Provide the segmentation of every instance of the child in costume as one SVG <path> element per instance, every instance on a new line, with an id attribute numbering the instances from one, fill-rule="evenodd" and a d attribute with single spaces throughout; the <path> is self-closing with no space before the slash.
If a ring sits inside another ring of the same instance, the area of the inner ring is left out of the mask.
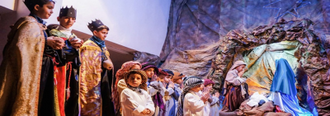
<path id="1" fill-rule="evenodd" d="M 146 90 L 147 90 L 147 86 L 146 84 L 147 78 L 145 72 L 144 72 L 140 70 L 130 70 L 125 77 L 125 83 L 126 81 L 128 87 L 123 90 L 121 94 L 121 98 L 122 114 L 124 116 L 151 116 L 154 114 L 155 108 L 152 100 L 151 97 Z"/>
<path id="2" fill-rule="evenodd" d="M 234 63 L 228 72 L 226 76 L 224 87 L 224 95 L 225 97 L 223 103 L 223 107 L 222 111 L 234 111 L 240 107 L 240 105 L 246 98 L 247 91 L 244 86 L 246 79 L 247 78 L 242 78 L 242 76 L 245 71 L 246 63 L 242 61 L 239 60 Z"/>
<path id="3" fill-rule="evenodd" d="M 47 29 L 50 36 L 60 37 L 65 41 L 65 45 L 62 49 L 54 51 L 57 55 L 58 59 L 54 61 L 55 62 L 54 70 L 56 70 L 54 73 L 54 78 L 57 82 L 53 85 L 56 89 L 54 92 L 56 97 L 54 97 L 55 102 L 56 106 L 55 105 L 56 111 L 60 111 L 55 113 L 59 114 L 64 115 L 64 111 L 66 115 L 78 115 L 79 111 L 78 106 L 78 97 L 79 91 L 78 74 L 78 70 L 80 65 L 79 54 L 78 50 L 84 41 L 78 38 L 75 34 L 72 33 L 72 28 L 71 28 L 76 21 L 76 10 L 71 6 L 70 8 L 66 7 L 61 8 L 59 16 L 57 18 L 60 24 L 53 24 L 49 25 Z"/>
<path id="4" fill-rule="evenodd" d="M 214 96 L 212 93 L 211 95 L 212 91 L 216 91 L 217 90 L 212 90 L 212 88 L 214 84 L 214 82 L 212 80 L 208 79 L 204 79 L 204 88 L 203 92 L 205 92 L 205 93 L 210 95 L 210 97 L 206 103 L 206 107 L 204 108 L 206 113 L 205 114 L 205 115 L 210 116 L 217 116 L 219 115 L 218 111 L 219 113 L 219 110 L 217 106 L 220 106 L 216 103 L 219 103 L 219 96 Z"/>
<path id="5" fill-rule="evenodd" d="M 165 71 L 159 68 L 158 70 L 157 80 L 150 83 L 150 90 L 153 90 L 153 88 L 156 92 L 156 94 L 152 96 L 152 98 L 155 104 L 157 104 L 159 105 L 156 105 L 156 109 L 155 116 L 166 116 L 167 106 L 166 101 L 170 98 L 169 93 L 166 88 L 165 78 L 169 76 L 169 74 Z"/>
<path id="6" fill-rule="evenodd" d="M 145 62 L 140 65 L 142 65 L 142 69 L 141 70 L 145 71 L 148 78 L 147 85 L 149 87 L 151 82 L 154 81 L 156 81 L 158 77 L 157 76 L 157 75 L 159 71 L 159 70 L 156 65 L 150 62 Z"/>
<path id="7" fill-rule="evenodd" d="M 210 104 L 211 108 L 210 111 L 210 116 L 219 116 L 220 105 L 219 96 L 220 98 L 220 93 L 216 90 L 215 90 L 211 92 L 212 94 L 211 93 L 212 97 L 212 102 Z"/>
<path id="8" fill-rule="evenodd" d="M 177 114 L 178 107 L 178 103 L 179 99 L 182 92 L 183 82 L 183 78 L 186 76 L 181 73 L 174 71 L 174 73 L 173 71 L 174 75 L 172 79 L 172 81 L 174 84 L 174 88 L 177 93 L 178 91 L 178 96 L 179 96 L 176 100 L 175 98 L 175 104 L 176 108 L 175 111 Z"/>
<path id="9" fill-rule="evenodd" d="M 134 70 L 139 70 L 143 67 L 142 66 L 139 62 L 135 61 L 128 61 L 124 63 L 123 64 L 120 69 L 116 72 L 116 81 L 115 86 L 113 90 L 113 95 L 115 106 L 116 111 L 116 115 L 120 115 L 121 113 L 120 97 L 121 91 L 128 87 L 127 86 L 127 85 L 124 78 L 125 74 L 131 70 L 136 69 Z"/>
<path id="10" fill-rule="evenodd" d="M 79 51 L 80 53 L 80 57 L 81 63 L 79 77 L 79 95 L 80 101 L 81 115 L 109 115 L 114 114 L 114 109 L 112 104 L 111 95 L 110 84 L 109 79 L 107 75 L 108 74 L 108 70 L 112 70 L 113 66 L 112 62 L 110 58 L 110 53 L 109 53 L 105 44 L 105 39 L 107 36 L 109 29 L 106 25 L 104 25 L 100 20 L 96 20 L 89 23 L 88 28 L 93 32 L 93 36 L 83 44 Z"/>
<path id="11" fill-rule="evenodd" d="M 204 116 L 204 110 L 205 104 L 209 97 L 208 95 L 201 96 L 199 92 L 202 90 L 203 81 L 204 80 L 199 77 L 193 76 L 192 77 L 188 77 L 184 82 L 184 88 L 182 93 L 180 96 L 178 106 L 177 116 Z"/>
<path id="12" fill-rule="evenodd" d="M 158 77 L 163 79 L 161 80 L 164 86 L 166 91 L 165 92 L 164 98 L 165 100 L 165 105 L 166 109 L 165 112 L 165 116 L 174 116 L 176 113 L 176 108 L 177 106 L 176 101 L 177 101 L 179 97 L 179 93 L 180 89 L 175 87 L 174 83 L 170 80 L 172 79 L 174 74 L 171 70 L 165 69 L 159 72 L 165 72 L 167 75 L 166 74 L 163 78 L 160 76 Z M 159 73 L 161 74 L 163 73 Z"/>
<path id="13" fill-rule="evenodd" d="M 0 69 L 0 92 L 1 90 L 0 99 L 0 116 L 17 115 L 54 115 L 54 105 L 53 101 L 54 97 L 53 90 L 54 83 L 53 78 L 53 67 L 47 64 L 53 64 L 51 60 L 46 54 L 45 46 L 50 46 L 56 49 L 62 49 L 64 42 L 61 38 L 55 37 L 48 37 L 46 31 L 46 22 L 42 19 L 48 19 L 53 12 L 55 2 L 52 0 L 24 0 L 24 3 L 30 12 L 29 16 L 22 17 L 11 27 L 11 31 L 8 35 L 8 39 L 3 51 L 3 60 Z M 45 70 L 50 70 L 50 72 L 45 72 Z"/>
<path id="14" fill-rule="evenodd" d="M 186 76 L 183 74 L 178 72 L 174 72 L 174 77 L 173 75 L 172 81 L 176 87 L 180 89 L 180 94 L 182 92 L 183 84 L 183 78 Z"/>
<path id="15" fill-rule="evenodd" d="M 164 116 L 165 114 L 165 102 L 163 97 L 164 97 L 166 89 L 161 81 L 159 81 L 159 77 L 156 75 L 159 73 L 159 69 L 153 63 L 149 62 L 144 62 L 146 63 L 142 63 L 142 71 L 143 69 L 146 73 L 148 78 L 147 84 L 148 88 L 148 92 L 152 98 L 153 101 L 155 105 L 155 116 Z"/>

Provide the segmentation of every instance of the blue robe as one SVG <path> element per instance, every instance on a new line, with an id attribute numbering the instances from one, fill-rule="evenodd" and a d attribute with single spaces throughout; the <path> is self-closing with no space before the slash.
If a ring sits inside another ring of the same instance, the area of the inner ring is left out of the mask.
<path id="1" fill-rule="evenodd" d="M 270 89 L 271 93 L 269 97 L 270 100 L 274 101 L 274 104 L 280 106 L 283 111 L 290 113 L 294 116 L 312 116 L 314 115 L 307 110 L 299 106 L 299 103 L 297 97 L 297 91 L 295 85 L 295 75 L 288 62 L 286 59 L 280 59 L 275 61 L 276 66 L 276 70 L 275 74 L 273 78 L 272 84 Z"/>

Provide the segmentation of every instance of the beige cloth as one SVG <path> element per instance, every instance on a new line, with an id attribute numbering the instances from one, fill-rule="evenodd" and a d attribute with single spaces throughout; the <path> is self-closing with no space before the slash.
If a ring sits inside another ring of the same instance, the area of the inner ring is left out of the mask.
<path id="1" fill-rule="evenodd" d="M 22 116 L 34 116 L 38 115 L 38 106 L 40 78 L 41 72 L 43 50 L 44 52 L 45 39 L 43 31 L 46 29 L 45 26 L 38 22 L 35 18 L 30 16 L 25 16 L 27 17 L 20 18 L 15 24 L 8 36 L 8 41 L 3 52 L 4 56 L 0 69 L 0 115 L 3 116 L 13 115 Z"/>
<path id="2" fill-rule="evenodd" d="M 120 95 L 123 90 L 127 88 L 127 85 L 124 79 L 120 79 L 117 84 L 117 90 L 119 94 Z"/>
<path id="3" fill-rule="evenodd" d="M 249 100 L 245 100 L 240 106 L 239 110 L 236 112 L 238 116 L 239 115 L 243 115 L 243 114 L 251 116 L 262 116 L 266 113 L 269 112 L 273 112 L 275 106 L 273 105 L 272 101 L 269 101 L 260 106 L 258 106 L 252 107 L 247 104 Z"/>
<path id="4" fill-rule="evenodd" d="M 279 112 L 268 112 L 263 115 L 265 116 L 293 116 L 289 113 Z"/>

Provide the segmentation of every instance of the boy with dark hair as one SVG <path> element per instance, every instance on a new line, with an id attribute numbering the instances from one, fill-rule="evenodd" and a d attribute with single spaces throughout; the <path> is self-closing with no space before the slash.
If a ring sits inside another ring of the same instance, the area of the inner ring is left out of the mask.
<path id="1" fill-rule="evenodd" d="M 180 95 L 181 94 L 179 94 L 181 90 L 175 86 L 175 85 L 172 81 L 172 79 L 174 75 L 173 71 L 166 69 L 162 70 L 162 71 L 167 73 L 168 75 L 163 78 L 163 82 L 165 89 L 165 96 L 164 94 L 165 102 L 165 106 L 166 108 L 165 112 L 165 116 L 172 116 L 176 115 L 176 111 L 177 105 L 176 103 Z"/>
<path id="2" fill-rule="evenodd" d="M 63 47 L 64 41 L 56 37 L 47 37 L 45 23 L 44 19 L 48 19 L 53 12 L 55 2 L 52 0 L 25 0 L 24 3 L 30 11 L 30 15 L 19 19 L 12 28 L 12 29 L 8 36 L 8 41 L 3 51 L 4 57 L 0 70 L 0 85 L 1 89 L 0 100 L 0 115 L 50 115 L 54 114 L 53 103 L 53 87 L 54 83 L 52 78 L 47 77 L 45 70 L 49 70 L 50 66 L 44 64 L 50 64 L 51 60 L 47 59 L 45 47 L 47 45 L 52 47 L 55 49 L 60 49 Z"/>
<path id="3" fill-rule="evenodd" d="M 184 82 L 184 88 L 182 93 L 180 96 L 178 106 L 177 116 L 204 116 L 205 113 L 204 108 L 206 106 L 205 103 L 208 99 L 209 97 L 209 95 L 205 94 L 201 95 L 199 92 L 201 91 L 203 87 L 202 86 L 204 82 L 200 77 L 194 76 L 190 76 L 192 77 L 188 77 Z"/>
<path id="4" fill-rule="evenodd" d="M 127 88 L 125 88 L 122 92 L 120 96 L 121 96 L 122 115 L 125 116 L 150 116 L 154 114 L 155 110 L 154 104 L 150 95 L 149 94 L 148 95 L 146 81 L 147 83 L 147 77 L 144 71 L 140 70 L 131 70 L 126 74 L 125 78 L 125 82 L 127 82 Z"/>
<path id="5" fill-rule="evenodd" d="M 62 38 L 65 42 L 65 46 L 62 49 L 54 51 L 58 55 L 58 59 L 55 67 L 54 68 L 55 72 L 54 73 L 54 78 L 58 82 L 54 85 L 56 89 L 54 92 L 55 94 L 54 100 L 56 105 L 55 110 L 57 114 L 65 115 L 78 115 L 78 96 L 79 92 L 78 79 L 78 70 L 80 65 L 78 49 L 79 49 L 83 42 L 81 39 L 77 38 L 77 35 L 73 34 L 71 28 L 76 21 L 76 9 L 72 7 L 65 7 L 61 8 L 59 16 L 57 18 L 60 24 L 53 24 L 48 26 L 49 35 Z"/>
<path id="6" fill-rule="evenodd" d="M 108 33 L 109 28 L 103 24 L 100 20 L 96 20 L 88 25 L 89 29 L 93 32 L 93 36 L 83 44 L 83 45 L 80 49 L 80 55 L 81 63 L 79 76 L 80 84 L 79 92 L 80 101 L 81 115 L 114 115 L 114 109 L 112 103 L 111 97 L 111 93 L 109 81 L 110 80 L 107 75 L 107 70 L 112 70 L 113 66 L 110 57 L 110 53 L 108 52 L 104 41 Z"/>

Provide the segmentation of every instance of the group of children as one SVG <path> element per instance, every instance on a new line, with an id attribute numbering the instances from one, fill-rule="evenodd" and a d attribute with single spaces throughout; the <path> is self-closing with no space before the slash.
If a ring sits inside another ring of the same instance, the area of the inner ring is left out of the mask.
<path id="1" fill-rule="evenodd" d="M 186 76 L 179 72 L 158 68 L 155 64 L 148 62 L 141 63 L 134 61 L 125 62 L 122 66 L 116 73 L 116 81 L 111 93 L 107 72 L 113 69 L 113 65 L 108 52 L 104 41 L 110 29 L 99 20 L 95 20 L 88 24 L 88 28 L 92 31 L 93 36 L 85 42 L 72 33 L 71 27 L 75 23 L 76 17 L 76 10 L 72 7 L 62 8 L 58 17 L 59 25 L 51 25 L 46 28 L 45 23 L 42 19 L 48 19 L 52 13 L 55 3 L 53 0 L 25 0 L 24 2 L 31 12 L 29 16 L 21 18 L 16 22 L 8 36 L 8 41 L 3 52 L 4 58 L 1 65 L 0 82 L 0 115 L 83 115 L 111 115 L 136 116 L 144 115 L 149 116 L 218 116 L 223 112 L 236 112 L 247 99 L 251 99 L 248 93 L 248 87 L 243 76 L 247 64 L 242 61 L 236 61 L 228 71 L 224 84 L 223 96 L 224 94 L 223 107 L 220 111 L 220 92 L 211 88 L 215 83 L 209 79 L 203 79 L 197 76 Z M 280 110 L 296 115 L 312 115 L 310 112 L 300 107 L 296 96 L 297 92 L 295 86 L 294 74 L 286 59 L 281 59 L 276 62 L 276 67 L 282 66 L 285 68 L 277 68 L 272 85 L 270 89 L 271 93 L 268 99 L 274 101 L 274 104 L 280 107 Z M 311 106 L 314 110 L 313 114 L 317 115 L 315 108 Z M 286 79 L 281 76 L 285 74 L 288 74 Z M 289 105 L 295 103 L 295 107 Z M 114 109 L 114 112 L 108 112 Z"/>
<path id="2" fill-rule="evenodd" d="M 157 68 L 154 64 L 146 62 L 141 64 L 135 61 L 128 61 L 123 64 L 121 68 L 117 71 L 116 76 L 117 81 L 115 87 L 113 94 L 115 99 L 115 107 L 117 115 L 129 116 L 136 115 L 136 116 L 141 115 L 167 116 L 184 115 L 219 116 L 219 93 L 215 91 L 212 91 L 212 87 L 215 83 L 211 80 L 207 79 L 204 80 L 196 76 L 191 76 L 187 77 L 181 73 L 173 71 L 167 69 L 163 69 Z"/>
<path id="3" fill-rule="evenodd" d="M 218 115 L 219 105 L 219 93 L 211 90 L 213 83 L 211 80 L 204 80 L 195 76 L 187 77 L 181 73 L 165 69 L 158 69 L 154 63 L 141 63 L 133 61 L 129 61 L 123 64 L 121 69 L 116 72 L 116 81 L 111 93 L 107 72 L 113 69 L 113 65 L 106 47 L 104 41 L 110 29 L 99 20 L 95 20 L 88 24 L 88 28 L 92 31 L 93 36 L 85 42 L 72 33 L 72 27 L 76 20 L 76 10 L 72 7 L 64 7 L 60 9 L 60 13 L 57 19 L 60 23 L 46 26 L 46 22 L 42 19 L 48 19 L 53 12 L 55 1 L 51 0 L 25 0 L 24 3 L 30 11 L 30 15 L 19 19 L 15 24 L 9 36 L 4 52 L 4 59 L 1 65 L 1 87 L 0 104 L 0 115 L 105 115 L 111 115 L 115 112 L 108 112 L 114 109 L 116 114 L 125 116 L 136 115 L 147 115 L 168 116 L 179 115 L 185 113 L 199 115 Z"/>
<path id="4" fill-rule="evenodd" d="M 46 26 L 44 19 L 48 19 L 52 14 L 55 7 L 55 1 L 51 0 L 24 0 L 24 3 L 30 12 L 28 16 L 22 17 L 12 26 L 8 36 L 8 40 L 3 52 L 4 56 L 0 69 L 0 94 L 0 111 L 0 115 L 57 115 L 62 116 L 67 115 L 71 116 L 82 115 L 110 115 L 114 113 L 108 109 L 113 109 L 110 86 L 111 86 L 109 79 L 105 78 L 108 71 L 113 69 L 113 65 L 108 52 L 104 41 L 110 29 L 99 20 L 88 23 L 88 27 L 94 35 L 85 42 L 77 37 L 72 31 L 72 27 L 76 21 L 77 10 L 72 7 L 62 7 L 57 18 L 59 24 L 55 24 Z"/>

